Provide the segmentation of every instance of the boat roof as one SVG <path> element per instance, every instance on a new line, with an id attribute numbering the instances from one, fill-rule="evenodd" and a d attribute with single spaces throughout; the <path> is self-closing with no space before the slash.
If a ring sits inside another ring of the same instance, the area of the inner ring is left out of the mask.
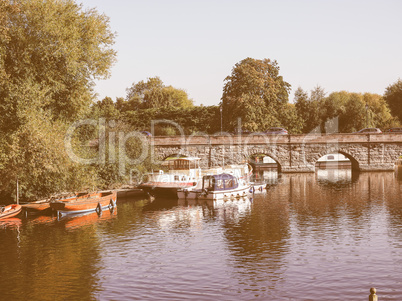
<path id="1" fill-rule="evenodd" d="M 207 175 L 202 178 L 215 178 L 216 180 L 220 179 L 224 179 L 227 180 L 225 179 L 237 178 L 234 175 L 226 173 L 219 173 L 221 174 Z"/>

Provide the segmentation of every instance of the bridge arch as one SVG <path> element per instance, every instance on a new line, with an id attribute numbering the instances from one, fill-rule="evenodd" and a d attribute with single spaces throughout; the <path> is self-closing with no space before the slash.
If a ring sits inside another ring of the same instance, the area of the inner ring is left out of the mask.
<path id="1" fill-rule="evenodd" d="M 314 165 L 316 166 L 318 160 L 324 156 L 326 155 L 333 154 L 341 154 L 345 156 L 346 158 L 350 160 L 351 164 L 351 169 L 354 170 L 358 171 L 359 169 L 359 162 L 350 154 L 340 149 L 329 149 L 325 151 L 323 151 L 321 152 L 314 157 Z"/>
<path id="2" fill-rule="evenodd" d="M 282 165 L 280 161 L 277 156 L 275 156 L 272 152 L 265 150 L 257 149 L 253 149 L 247 154 L 245 160 L 251 163 L 255 157 L 260 156 L 265 156 L 270 158 L 277 164 L 277 168 L 278 172 L 281 172 L 282 168 Z"/>

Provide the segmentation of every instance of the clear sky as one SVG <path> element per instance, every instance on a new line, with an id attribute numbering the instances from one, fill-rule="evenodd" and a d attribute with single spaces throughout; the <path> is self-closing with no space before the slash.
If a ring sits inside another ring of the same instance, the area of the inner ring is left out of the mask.
<path id="1" fill-rule="evenodd" d="M 402 0 L 396 0 L 319 0 L 312 1 L 295 0 L 261 1 L 253 0 L 242 1 L 230 0 L 76 0 L 89 8 L 94 8 L 110 17 L 111 27 L 118 35 L 114 47 L 118 52 L 117 61 L 112 70 L 112 75 L 109 79 L 97 82 L 96 90 L 100 99 L 106 96 L 114 98 L 126 96 L 126 91 L 133 83 L 158 75 L 165 84 L 185 90 L 197 105 L 219 105 L 225 79 L 236 63 L 248 57 L 259 59 L 267 58 L 278 61 L 281 76 L 293 87 L 290 97 L 292 102 L 294 92 L 299 86 L 309 92 L 318 85 L 324 88 L 327 93 L 344 90 L 352 92 L 367 92 L 383 94 L 386 87 L 402 78 Z"/>

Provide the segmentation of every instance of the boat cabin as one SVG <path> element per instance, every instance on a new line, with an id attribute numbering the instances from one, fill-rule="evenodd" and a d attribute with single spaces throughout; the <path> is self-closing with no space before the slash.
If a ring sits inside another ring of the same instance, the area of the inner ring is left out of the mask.
<path id="1" fill-rule="evenodd" d="M 162 165 L 167 167 L 169 171 L 170 170 L 185 170 L 196 169 L 200 168 L 200 158 L 194 157 L 184 157 L 182 158 L 178 158 L 172 159 L 165 161 Z"/>
<path id="2" fill-rule="evenodd" d="M 203 177 L 203 184 L 202 188 L 207 190 L 210 191 L 220 191 L 236 189 L 238 186 L 238 178 L 230 174 L 226 174 L 224 173 L 222 174 L 212 175 L 208 175 Z"/>

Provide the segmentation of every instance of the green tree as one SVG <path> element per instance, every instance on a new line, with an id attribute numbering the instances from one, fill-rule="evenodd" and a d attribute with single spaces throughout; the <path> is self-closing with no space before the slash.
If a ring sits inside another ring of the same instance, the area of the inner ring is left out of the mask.
<path id="1" fill-rule="evenodd" d="M 398 79 L 397 81 L 386 88 L 384 96 L 385 99 L 388 104 L 391 111 L 392 115 L 396 116 L 399 120 L 399 122 L 402 122 L 402 80 Z"/>
<path id="2" fill-rule="evenodd" d="M 187 94 L 184 90 L 175 88 L 171 86 L 165 86 L 159 77 L 150 77 L 146 82 L 142 81 L 137 83 L 133 83 L 131 87 L 127 89 L 126 104 L 119 104 L 124 111 L 130 110 L 154 108 L 165 108 L 169 107 L 184 108 L 189 108 L 193 106 L 193 101 L 189 99 Z"/>
<path id="3" fill-rule="evenodd" d="M 340 108 L 338 111 L 339 115 L 339 132 L 353 132 L 366 127 L 376 127 L 384 129 L 391 127 L 397 124 L 396 119 L 391 114 L 387 104 L 381 95 L 368 93 L 352 93 L 343 91 L 330 94 L 330 98 L 338 101 Z"/>
<path id="4" fill-rule="evenodd" d="M 300 87 L 295 91 L 295 96 L 294 101 L 297 114 L 302 120 L 302 133 L 309 133 L 313 131 L 319 129 L 317 128 L 321 123 L 321 113 L 320 113 L 322 98 L 322 88 L 318 87 L 311 92 L 311 97 L 309 97 L 308 93 Z"/>
<path id="5" fill-rule="evenodd" d="M 110 97 L 106 97 L 100 101 L 96 102 L 92 107 L 92 111 L 90 115 L 91 118 L 98 118 L 102 117 L 107 119 L 109 120 L 118 119 L 120 115 L 119 111 L 116 107 L 116 105 Z"/>
<path id="6" fill-rule="evenodd" d="M 367 105 L 368 115 L 369 120 L 368 121 L 369 126 L 378 127 L 384 130 L 391 127 L 399 126 L 398 118 L 391 115 L 391 111 L 384 97 L 380 95 L 376 94 L 368 93 L 364 93 L 362 96 L 362 102 Z"/>
<path id="7" fill-rule="evenodd" d="M 263 130 L 270 126 L 280 126 L 282 121 L 278 113 L 281 109 L 286 109 L 285 105 L 288 103 L 288 94 L 290 86 L 279 74 L 279 67 L 276 61 L 272 61 L 268 59 L 259 60 L 250 58 L 246 58 L 235 65 L 231 74 L 225 78 L 225 84 L 223 89 L 222 104 L 224 119 L 224 130 L 232 130 L 236 127 L 238 118 L 241 117 L 244 128 L 252 131 L 259 130 Z"/>
<path id="8" fill-rule="evenodd" d="M 281 120 L 281 124 L 285 126 L 289 133 L 294 134 L 298 134 L 302 133 L 303 125 L 303 121 L 301 117 L 298 114 L 295 104 L 290 103 L 286 103 L 284 109 L 279 111 L 279 119 Z"/>
<path id="9" fill-rule="evenodd" d="M 93 9 L 84 10 L 83 6 L 71 0 L 58 1 L 26 0 L 10 1 L 0 0 L 0 113 L 2 117 L 0 121 L 0 167 L 1 189 L 6 192 L 14 191 L 16 178 L 20 179 L 22 196 L 28 198 L 47 195 L 52 192 L 68 189 L 79 189 L 94 182 L 93 167 L 72 163 L 64 148 L 64 136 L 70 122 L 82 116 L 89 111 L 93 98 L 94 79 L 106 78 L 115 59 L 115 52 L 111 47 L 114 42 L 114 34 L 110 31 L 108 18 L 104 15 L 99 14 Z"/>
<path id="10" fill-rule="evenodd" d="M 348 98 L 345 104 L 345 112 L 339 116 L 339 131 L 342 133 L 354 132 L 366 127 L 366 117 L 365 119 L 366 114 L 365 105 L 363 101 L 361 96 L 357 93 L 348 93 Z"/>
<path id="11" fill-rule="evenodd" d="M 0 47 L 3 59 L 2 71 L 7 75 L 7 81 L 1 81 L 0 94 L 2 101 L 0 112 L 5 117 L 1 119 L 5 124 L 9 125 L 15 122 L 15 116 L 20 106 L 27 106 L 20 92 L 20 85 L 31 86 L 41 90 L 45 97 L 33 104 L 34 109 L 50 111 L 53 119 L 62 118 L 73 121 L 77 116 L 88 108 L 93 96 L 92 89 L 95 79 L 106 78 L 115 59 L 115 51 L 110 48 L 114 41 L 114 34 L 110 31 L 108 18 L 104 15 L 98 14 L 95 9 L 84 10 L 82 6 L 71 0 L 60 1 L 54 0 L 45 1 L 39 0 L 21 0 L 13 2 L 13 9 L 8 9 L 4 15 L 7 39 Z M 13 116 L 14 120 L 10 120 L 7 116 Z"/>

